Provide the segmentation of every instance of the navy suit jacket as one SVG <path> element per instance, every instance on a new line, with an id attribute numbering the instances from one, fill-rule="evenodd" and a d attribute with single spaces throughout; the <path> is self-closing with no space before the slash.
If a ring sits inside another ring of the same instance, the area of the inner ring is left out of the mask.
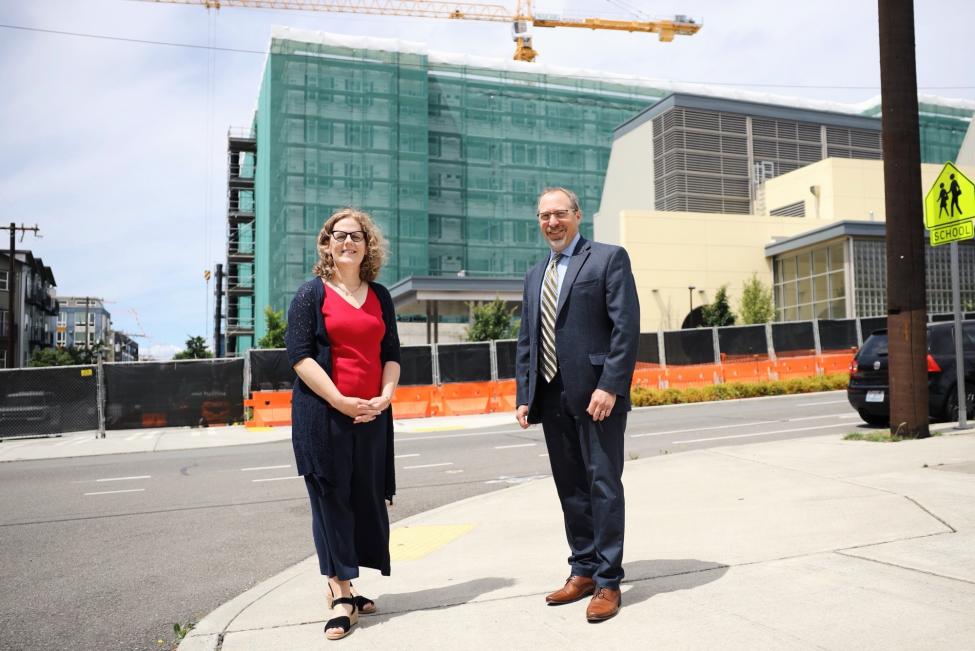
<path id="1" fill-rule="evenodd" d="M 630 410 L 630 387 L 638 350 L 640 310 L 629 258 L 625 248 L 580 239 L 570 259 L 559 295 L 555 326 L 557 358 L 566 397 L 566 408 L 577 418 L 583 417 L 594 390 L 598 388 L 618 395 L 612 414 Z M 528 421 L 532 423 L 540 423 L 541 415 L 536 392 L 539 377 L 540 333 L 540 290 L 548 262 L 548 256 L 526 272 L 521 321 L 516 354 L 517 405 L 529 405 Z"/>

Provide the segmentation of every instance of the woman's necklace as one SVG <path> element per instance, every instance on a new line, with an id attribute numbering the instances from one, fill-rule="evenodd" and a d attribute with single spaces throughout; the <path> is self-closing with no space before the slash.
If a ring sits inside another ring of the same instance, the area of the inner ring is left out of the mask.
<path id="1" fill-rule="evenodd" d="M 345 294 L 349 297 L 354 297 L 355 293 L 360 289 L 363 283 L 361 280 L 357 286 L 354 290 L 350 290 L 345 284 L 340 282 L 336 280 L 332 283 Z"/>

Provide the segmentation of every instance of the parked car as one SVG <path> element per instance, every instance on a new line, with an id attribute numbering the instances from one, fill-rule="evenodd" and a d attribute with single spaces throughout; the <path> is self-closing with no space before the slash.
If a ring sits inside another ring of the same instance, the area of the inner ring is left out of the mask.
<path id="1" fill-rule="evenodd" d="M 870 335 L 851 362 L 848 389 L 848 400 L 864 421 L 873 425 L 887 425 L 889 421 L 888 337 L 887 330 L 877 330 Z M 930 420 L 958 421 L 958 396 L 956 386 L 956 365 L 953 322 L 942 322 L 927 325 L 928 408 Z M 973 411 L 975 404 L 975 321 L 963 321 L 963 356 L 965 361 L 966 409 L 969 418 L 975 418 Z"/>

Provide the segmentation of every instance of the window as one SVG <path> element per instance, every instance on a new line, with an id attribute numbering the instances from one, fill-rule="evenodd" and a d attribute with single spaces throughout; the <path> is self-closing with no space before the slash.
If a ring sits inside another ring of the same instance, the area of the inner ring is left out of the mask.
<path id="1" fill-rule="evenodd" d="M 7 310 L 0 310 L 0 336 L 7 336 Z"/>
<path id="2" fill-rule="evenodd" d="M 0 271 L 0 291 L 6 291 L 8 288 L 8 272 L 8 270 Z"/>
<path id="3" fill-rule="evenodd" d="M 57 320 L 58 324 L 63 325 L 67 324 L 67 314 L 64 312 L 59 312 Z"/>
<path id="4" fill-rule="evenodd" d="M 56 333 L 56 345 L 59 347 L 64 347 L 66 344 L 66 332 L 60 331 Z"/>

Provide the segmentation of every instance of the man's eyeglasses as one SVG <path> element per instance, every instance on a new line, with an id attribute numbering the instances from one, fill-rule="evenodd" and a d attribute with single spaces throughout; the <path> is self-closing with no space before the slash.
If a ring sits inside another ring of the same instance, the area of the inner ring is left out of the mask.
<path id="1" fill-rule="evenodd" d="M 363 242 L 366 237 L 365 231 L 346 232 L 335 230 L 329 236 L 339 243 L 344 243 L 347 238 L 351 238 L 352 242 L 359 243 Z"/>
<path id="2" fill-rule="evenodd" d="M 545 222 L 549 221 L 552 216 L 559 220 L 563 220 L 576 211 L 571 209 L 567 210 L 560 210 L 537 213 L 539 220 Z"/>

